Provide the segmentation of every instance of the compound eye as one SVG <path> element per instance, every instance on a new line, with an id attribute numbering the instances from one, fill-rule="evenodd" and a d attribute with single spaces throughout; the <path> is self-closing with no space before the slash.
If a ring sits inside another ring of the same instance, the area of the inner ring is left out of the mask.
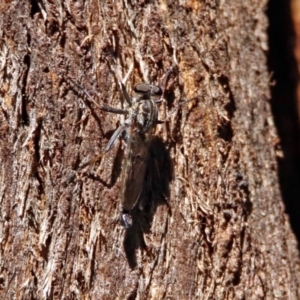
<path id="1" fill-rule="evenodd" d="M 150 86 L 148 84 L 144 83 L 139 83 L 141 84 L 137 84 L 134 88 L 134 91 L 137 93 L 149 93 L 150 90 Z"/>
<path id="2" fill-rule="evenodd" d="M 154 95 L 161 96 L 162 94 L 162 89 L 158 86 L 152 86 L 152 91 L 150 92 Z"/>

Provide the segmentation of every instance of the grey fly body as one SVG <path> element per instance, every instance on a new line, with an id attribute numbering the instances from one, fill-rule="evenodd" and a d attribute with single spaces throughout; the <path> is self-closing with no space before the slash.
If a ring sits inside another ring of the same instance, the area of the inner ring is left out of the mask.
<path id="1" fill-rule="evenodd" d="M 88 98 L 102 110 L 107 112 L 125 115 L 125 119 L 116 130 L 110 139 L 104 151 L 96 157 L 81 165 L 75 172 L 75 174 L 87 166 L 97 161 L 113 147 L 118 138 L 122 137 L 125 141 L 127 145 L 122 170 L 121 205 L 121 223 L 126 228 L 130 228 L 133 222 L 131 214 L 132 209 L 137 205 L 143 188 L 143 184 L 147 167 L 148 152 L 148 148 L 158 123 L 158 109 L 157 104 L 162 101 L 164 92 L 161 87 L 145 83 L 140 83 L 135 86 L 133 90 L 132 97 L 130 97 L 122 81 L 118 81 L 122 93 L 128 105 L 128 109 L 122 109 L 106 106 L 102 107 L 97 104 L 86 90 L 76 83 L 73 79 L 68 78 L 77 88 L 81 89 Z M 167 72 L 163 81 L 163 88 L 165 87 L 167 79 L 173 68 Z"/>

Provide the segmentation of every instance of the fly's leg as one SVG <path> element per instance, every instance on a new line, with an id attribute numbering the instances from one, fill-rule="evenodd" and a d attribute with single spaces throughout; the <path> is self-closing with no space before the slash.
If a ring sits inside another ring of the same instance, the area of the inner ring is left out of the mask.
<path id="1" fill-rule="evenodd" d="M 177 73 L 178 71 L 178 67 L 177 65 L 173 65 L 166 73 L 163 78 L 160 87 L 161 85 L 161 87 L 163 91 L 163 95 L 161 96 L 164 96 L 164 93 L 166 89 L 169 78 L 172 73 Z"/>
<path id="2" fill-rule="evenodd" d="M 93 164 L 100 160 L 104 155 L 112 149 L 116 142 L 120 137 L 125 130 L 126 130 L 126 126 L 124 125 L 120 125 L 114 133 L 110 139 L 104 151 L 95 157 L 89 160 L 78 167 L 79 168 L 72 173 L 74 174 L 69 175 L 66 181 L 68 182 L 72 181 L 79 172 L 88 166 Z"/>
<path id="3" fill-rule="evenodd" d="M 133 69 L 134 65 L 133 63 L 132 63 L 127 73 L 123 79 L 122 78 L 121 72 L 118 66 L 118 64 L 116 67 L 112 68 L 109 63 L 111 72 L 113 73 L 118 83 L 120 91 L 121 91 L 123 96 L 131 108 L 132 104 L 132 100 L 128 93 L 126 89 L 125 84 Z"/>
<path id="4" fill-rule="evenodd" d="M 100 106 L 87 91 L 86 89 L 81 86 L 74 80 L 70 77 L 67 77 L 68 80 L 75 86 L 84 93 L 84 94 L 88 99 L 91 102 L 97 107 L 102 110 L 110 113 L 121 114 L 128 114 L 128 111 L 123 109 L 111 107 L 109 106 Z"/>
<path id="5" fill-rule="evenodd" d="M 176 72 L 177 74 L 178 70 L 178 66 L 177 65 L 173 65 L 166 73 L 163 78 L 161 84 L 162 92 L 163 90 L 162 96 L 160 99 L 156 100 L 156 103 L 165 102 L 164 97 L 165 97 L 165 93 L 167 86 L 168 80 L 171 74 Z M 197 98 L 192 98 L 178 103 L 170 112 L 166 113 L 166 109 L 165 112 L 165 118 L 162 120 L 158 120 L 157 122 L 158 124 L 162 124 L 168 121 L 175 112 L 183 105 L 191 101 L 196 99 Z"/>
<path id="6" fill-rule="evenodd" d="M 157 122 L 158 124 L 162 124 L 168 121 L 175 112 L 183 105 L 187 103 L 196 99 L 197 98 L 193 98 L 191 99 L 190 99 L 180 102 L 169 112 L 164 120 L 158 120 Z"/>
<path id="7" fill-rule="evenodd" d="M 175 65 L 173 65 L 165 74 L 161 81 L 161 82 L 160 86 L 162 90 L 162 94 L 161 98 L 155 101 L 157 104 L 160 103 L 164 103 L 164 110 L 163 108 L 164 114 L 164 119 L 163 121 L 159 120 L 157 120 L 157 124 L 161 124 L 165 123 L 166 120 L 170 118 L 168 117 L 167 116 L 166 104 L 165 95 L 165 91 L 166 91 L 169 78 L 170 77 L 172 73 L 176 73 L 178 72 L 178 68 L 177 64 Z"/>
<path id="8" fill-rule="evenodd" d="M 126 128 L 125 124 L 118 127 L 118 128 L 114 133 L 110 139 L 104 151 L 103 152 L 87 162 L 80 166 L 79 167 L 77 171 L 79 171 L 86 167 L 87 166 L 92 164 L 96 162 L 103 156 L 112 149 L 115 144 L 115 143 Z"/>
<path id="9" fill-rule="evenodd" d="M 68 177 L 66 181 L 68 182 L 72 181 L 77 174 L 86 167 L 99 161 L 105 154 L 111 150 L 115 143 L 126 129 L 126 125 L 122 123 L 114 133 L 110 139 L 104 151 L 95 157 L 84 163 L 80 166 L 78 168 L 73 174 Z M 98 104 L 88 92 L 88 91 L 79 84 L 73 79 L 70 77 L 66 77 L 77 89 L 81 90 L 88 100 L 101 110 L 111 113 L 127 115 L 128 114 L 128 110 L 106 106 L 99 106 Z M 117 80 L 120 89 L 126 101 L 131 107 L 132 101 L 128 93 L 124 84 L 127 80 L 129 76 L 133 69 L 133 64 L 131 64 L 130 68 L 123 80 L 121 79 L 120 72 L 117 67 L 116 70 L 112 70 Z"/>

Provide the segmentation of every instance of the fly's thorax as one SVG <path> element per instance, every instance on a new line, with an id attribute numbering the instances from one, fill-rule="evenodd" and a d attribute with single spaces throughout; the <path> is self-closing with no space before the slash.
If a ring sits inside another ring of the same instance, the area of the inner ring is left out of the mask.
<path id="1" fill-rule="evenodd" d="M 155 127 L 157 123 L 158 115 L 157 104 L 152 100 L 144 100 L 135 104 L 135 115 L 136 123 L 140 131 L 145 133 L 149 131 L 150 129 Z"/>
<path id="2" fill-rule="evenodd" d="M 158 117 L 158 111 L 156 101 L 162 96 L 162 92 L 161 88 L 157 86 L 144 83 L 140 83 L 134 87 L 133 100 L 133 109 L 135 117 L 136 122 L 139 130 L 145 133 L 156 126 Z"/>

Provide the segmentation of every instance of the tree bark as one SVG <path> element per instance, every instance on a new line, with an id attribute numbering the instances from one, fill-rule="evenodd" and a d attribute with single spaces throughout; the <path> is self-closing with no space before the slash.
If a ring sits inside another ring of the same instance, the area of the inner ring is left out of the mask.
<path id="1" fill-rule="evenodd" d="M 1 152 L 0 193 L 1 256 L 0 299 L 300 299 L 300 275 L 299 254 L 282 201 L 278 183 L 276 157 L 281 155 L 279 144 L 270 109 L 269 76 L 266 65 L 267 41 L 266 30 L 268 23 L 264 12 L 267 1 L 213 1 L 200 3 L 196 1 L 69 1 L 7 1 L 0 4 L 1 56 L 0 78 L 1 82 L 0 139 Z M 129 92 L 140 81 L 159 85 L 167 71 L 176 64 L 179 72 L 171 74 L 165 89 L 166 104 L 159 105 L 161 121 L 169 116 L 164 124 L 159 125 L 149 148 L 149 158 L 140 202 L 134 209 L 134 225 L 126 231 L 119 223 L 122 162 L 126 145 L 121 141 L 98 162 L 78 173 L 73 181 L 68 181 L 69 175 L 83 163 L 104 150 L 110 137 L 120 123 L 120 116 L 103 112 L 95 103 L 88 101 L 81 90 L 69 81 L 72 77 L 92 95 L 97 104 L 123 108 L 126 104 L 118 91 L 116 65 L 124 77 L 133 65 L 126 84 Z"/>

